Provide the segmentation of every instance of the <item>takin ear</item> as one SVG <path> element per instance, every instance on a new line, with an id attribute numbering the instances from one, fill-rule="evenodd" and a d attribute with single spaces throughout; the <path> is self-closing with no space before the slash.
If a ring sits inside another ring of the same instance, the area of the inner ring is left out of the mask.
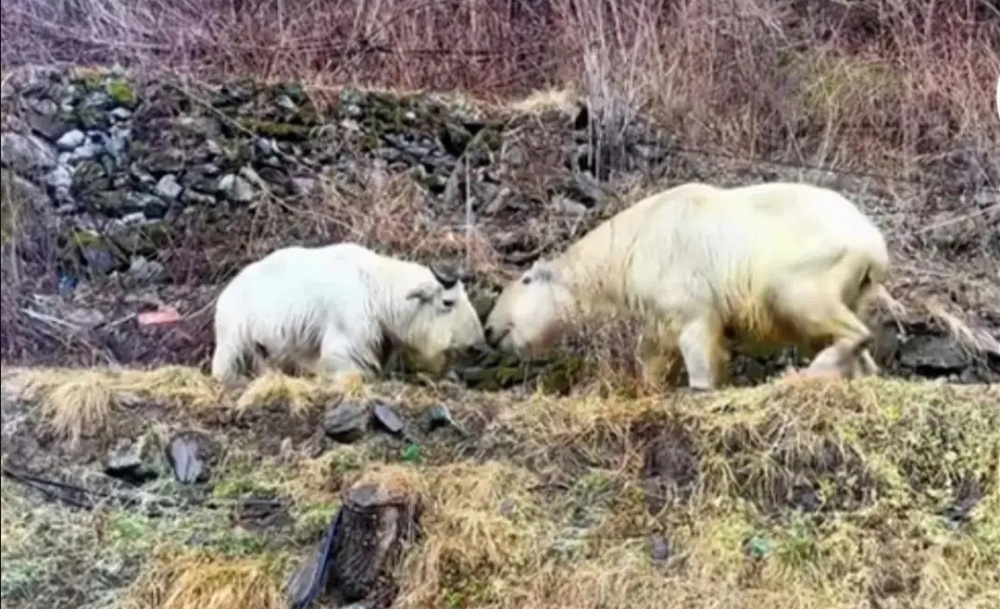
<path id="1" fill-rule="evenodd" d="M 537 264 L 533 270 L 532 274 L 535 280 L 550 283 L 555 281 L 556 277 L 556 273 L 549 265 L 543 264 Z"/>
<path id="2" fill-rule="evenodd" d="M 440 283 L 435 282 L 433 283 L 425 283 L 413 289 L 407 294 L 406 298 L 418 300 L 422 304 L 430 302 L 440 293 L 442 292 L 442 287 Z"/>

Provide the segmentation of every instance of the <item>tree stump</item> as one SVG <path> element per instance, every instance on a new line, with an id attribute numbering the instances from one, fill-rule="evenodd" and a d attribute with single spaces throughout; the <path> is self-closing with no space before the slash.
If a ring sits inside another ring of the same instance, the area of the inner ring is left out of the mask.
<path id="1" fill-rule="evenodd" d="M 422 505 L 420 496 L 390 476 L 374 482 L 358 484 L 348 490 L 343 497 L 341 526 L 331 552 L 330 583 L 343 601 L 350 603 L 364 601 L 364 605 L 372 609 L 390 607 L 399 590 L 394 581 L 394 570 L 402 562 L 404 546 L 416 538 Z"/>

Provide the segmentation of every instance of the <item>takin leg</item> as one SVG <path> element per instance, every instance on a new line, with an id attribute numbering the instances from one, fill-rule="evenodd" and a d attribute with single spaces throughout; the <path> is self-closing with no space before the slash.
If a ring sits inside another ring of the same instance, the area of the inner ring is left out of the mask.
<path id="1" fill-rule="evenodd" d="M 368 379 L 371 377 L 371 371 L 360 365 L 352 355 L 353 350 L 350 338 L 345 336 L 338 330 L 325 333 L 321 340 L 319 356 L 314 365 L 314 371 L 319 376 L 329 378 L 336 387 L 343 389 Z"/>
<path id="2" fill-rule="evenodd" d="M 242 375 L 243 364 L 245 360 L 244 354 L 238 344 L 228 338 L 224 338 L 217 341 L 211 363 L 211 376 L 221 383 L 229 385 L 238 381 Z"/>
<path id="3" fill-rule="evenodd" d="M 877 375 L 880 370 L 871 353 L 868 348 L 862 348 L 858 355 L 842 363 L 838 372 L 846 378 L 857 378 L 869 375 Z M 817 340 L 813 340 L 803 347 L 800 352 L 805 358 L 812 361 L 829 346 L 829 340 L 823 341 Z"/>
<path id="4" fill-rule="evenodd" d="M 679 333 L 678 344 L 689 379 L 689 387 L 696 390 L 713 390 L 726 378 L 729 357 L 725 345 L 723 325 L 716 315 L 709 314 L 696 319 L 686 324 Z"/>
<path id="5" fill-rule="evenodd" d="M 683 363 L 678 350 L 677 339 L 672 333 L 666 331 L 662 323 L 656 321 L 648 323 L 639 340 L 636 351 L 636 356 L 639 361 L 643 383 L 650 387 L 658 390 L 665 379 L 669 385 L 676 386 L 678 382 Z"/>
<path id="6" fill-rule="evenodd" d="M 874 366 L 874 361 L 867 349 L 872 339 L 872 333 L 856 314 L 840 301 L 831 298 L 825 301 L 815 299 L 803 301 L 811 303 L 811 307 L 807 312 L 800 312 L 798 322 L 812 338 L 832 337 L 832 342 L 815 356 L 807 369 L 807 373 L 834 374 L 848 377 L 867 368 Z"/>

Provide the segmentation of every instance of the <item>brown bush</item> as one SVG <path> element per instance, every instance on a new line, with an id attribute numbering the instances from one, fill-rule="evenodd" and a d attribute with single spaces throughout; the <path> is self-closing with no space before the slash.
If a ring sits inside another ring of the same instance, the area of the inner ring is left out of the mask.
<path id="1" fill-rule="evenodd" d="M 110 0 L 11 0 L 2 6 L 3 67 L 35 62 L 119 63 L 143 70 L 182 71 L 196 76 L 245 75 L 274 80 L 296 78 L 320 88 L 348 82 L 411 88 L 460 89 L 483 95 L 512 95 L 547 86 L 573 87 L 590 98 L 610 127 L 631 113 L 644 111 L 665 121 L 683 145 L 741 156 L 862 170 L 895 171 L 901 178 L 921 175 L 921 161 L 965 149 L 985 150 L 1000 137 L 994 106 L 994 81 L 1000 73 L 1000 14 L 985 2 L 937 4 L 908 0 L 815 3 L 798 0 L 629 0 L 548 0 L 543 2 L 479 0 L 349 2 L 342 0 L 137 0 L 124 6 Z"/>

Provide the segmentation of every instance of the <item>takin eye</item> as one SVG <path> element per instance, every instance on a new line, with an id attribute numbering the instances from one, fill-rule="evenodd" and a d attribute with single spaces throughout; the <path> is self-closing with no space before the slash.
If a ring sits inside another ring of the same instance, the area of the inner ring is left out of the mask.
<path id="1" fill-rule="evenodd" d="M 451 309 L 455 306 L 456 300 L 452 299 L 442 299 L 442 304 L 445 309 Z"/>
<path id="2" fill-rule="evenodd" d="M 527 275 L 523 277 L 521 281 L 522 285 L 528 285 L 532 282 L 532 278 L 531 277 Z"/>

